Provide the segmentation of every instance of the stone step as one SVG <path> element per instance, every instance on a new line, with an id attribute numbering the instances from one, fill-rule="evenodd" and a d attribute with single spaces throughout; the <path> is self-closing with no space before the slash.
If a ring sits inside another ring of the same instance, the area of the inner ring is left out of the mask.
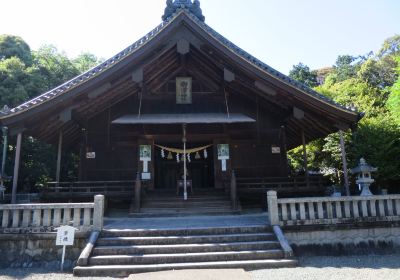
<path id="1" fill-rule="evenodd" d="M 270 241 L 275 240 L 275 236 L 270 233 L 251 233 L 247 234 L 235 234 L 213 235 L 203 235 L 181 236 L 170 236 L 162 237 L 164 236 L 142 237 L 111 237 L 99 238 L 97 242 L 97 246 L 114 245 L 153 245 L 176 244 L 206 243 L 215 243 L 238 242 L 261 241 Z"/>
<path id="2" fill-rule="evenodd" d="M 205 211 L 194 210 L 192 211 L 173 211 L 169 212 L 165 211 L 161 211 L 155 212 L 147 211 L 139 213 L 130 212 L 128 217 L 135 218 L 150 218 L 171 217 L 178 217 L 197 216 L 201 215 L 216 216 L 229 215 L 240 214 L 240 210 L 225 210 Z"/>
<path id="3" fill-rule="evenodd" d="M 203 205 L 199 204 L 195 205 L 189 204 L 181 205 L 183 204 L 159 204 L 153 203 L 149 204 L 145 203 L 141 206 L 141 210 L 155 209 L 156 210 L 158 209 L 167 211 L 176 209 L 181 210 L 208 210 L 219 209 L 230 210 L 231 208 L 231 204 L 229 203 L 212 204 L 204 203 Z"/>
<path id="4" fill-rule="evenodd" d="M 218 234 L 255 233 L 266 233 L 267 231 L 271 232 L 272 230 L 271 226 L 259 225 L 250 226 L 230 227 L 219 227 L 189 228 L 176 228 L 154 229 L 146 229 L 124 230 L 103 230 L 100 237 L 129 237 L 152 236 L 161 236 L 182 235 L 186 236 L 191 235 L 203 235 L 210 234 L 214 235 Z"/>
<path id="5" fill-rule="evenodd" d="M 280 259 L 276 260 L 272 259 L 262 259 L 260 260 L 252 260 L 230 261 L 204 262 L 159 264 L 143 265 L 121 265 L 87 266 L 86 267 L 78 266 L 74 268 L 74 276 L 97 276 L 104 277 L 108 276 L 121 277 L 126 277 L 131 274 L 138 273 L 150 272 L 167 270 L 190 269 L 212 269 L 233 268 L 254 269 L 269 268 L 292 267 L 297 266 L 297 261 L 290 259 Z"/>
<path id="6" fill-rule="evenodd" d="M 185 202 L 183 201 L 172 202 L 168 201 L 163 202 L 153 201 L 143 201 L 142 206 L 142 207 L 151 206 L 170 207 L 168 206 L 179 207 L 194 207 L 199 206 L 203 207 L 208 206 L 208 207 L 213 206 L 231 206 L 231 202 L 230 201 L 222 200 L 216 200 L 214 201 L 194 201 L 196 202 L 190 201 Z"/>
<path id="7" fill-rule="evenodd" d="M 93 256 L 106 255 L 123 255 L 146 254 L 163 254 L 186 253 L 216 252 L 234 251 L 265 250 L 270 250 L 281 249 L 279 241 L 257 241 L 255 242 L 234 242 L 230 243 L 202 244 L 181 244 L 159 245 L 144 245 L 122 246 L 96 246 L 93 251 Z"/>
<path id="8" fill-rule="evenodd" d="M 167 263 L 205 262 L 241 260 L 264 259 L 275 259 L 284 257 L 283 250 L 252 250 L 250 251 L 236 251 L 214 252 L 184 253 L 162 254 L 131 255 L 96 256 L 89 258 L 89 265 L 119 265 L 142 264 Z"/>
<path id="9" fill-rule="evenodd" d="M 228 211 L 228 212 L 232 209 L 230 205 L 228 206 L 223 206 L 197 207 L 189 207 L 191 206 L 183 207 L 175 207 L 171 205 L 170 207 L 162 207 L 158 206 L 154 207 L 149 207 L 143 206 L 140 210 L 141 213 L 158 212 L 166 213 L 168 212 L 172 213 L 177 212 L 191 212 L 198 213 L 207 212 Z"/>

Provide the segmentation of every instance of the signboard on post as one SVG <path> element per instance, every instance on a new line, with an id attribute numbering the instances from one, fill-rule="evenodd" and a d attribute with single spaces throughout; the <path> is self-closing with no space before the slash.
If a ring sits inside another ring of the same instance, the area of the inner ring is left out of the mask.
<path id="1" fill-rule="evenodd" d="M 217 147 L 218 160 L 221 160 L 222 170 L 222 171 L 226 171 L 227 169 L 227 164 L 226 164 L 230 157 L 229 154 L 229 144 L 218 144 Z"/>
<path id="2" fill-rule="evenodd" d="M 151 176 L 149 172 L 149 162 L 151 162 L 151 153 L 152 149 L 151 145 L 140 145 L 139 150 L 139 157 L 141 162 L 142 160 L 143 164 L 143 169 L 142 176 L 142 180 L 150 180 Z"/>
<path id="3" fill-rule="evenodd" d="M 63 271 L 63 268 L 65 256 L 65 250 L 66 246 L 72 246 L 74 242 L 74 238 L 75 232 L 77 229 L 73 227 L 69 226 L 62 226 L 57 228 L 56 227 L 57 232 L 56 239 L 56 246 L 63 246 L 62 258 L 61 263 L 61 271 Z"/>

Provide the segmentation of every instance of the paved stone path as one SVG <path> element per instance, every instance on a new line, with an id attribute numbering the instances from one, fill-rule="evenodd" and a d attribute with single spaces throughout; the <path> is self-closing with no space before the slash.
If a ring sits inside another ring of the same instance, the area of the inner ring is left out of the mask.
<path id="1" fill-rule="evenodd" d="M 105 218 L 105 229 L 150 229 L 159 228 L 163 229 L 168 228 L 196 228 L 209 227 L 240 226 L 259 225 L 263 225 L 267 223 L 267 213 L 258 213 L 256 214 L 233 215 L 211 216 L 198 216 L 176 217 L 148 218 Z"/>

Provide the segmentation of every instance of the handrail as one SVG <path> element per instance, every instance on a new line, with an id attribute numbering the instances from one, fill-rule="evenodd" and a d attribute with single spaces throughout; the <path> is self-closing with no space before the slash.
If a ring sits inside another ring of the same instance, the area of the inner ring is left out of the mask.
<path id="1" fill-rule="evenodd" d="M 267 198 L 269 217 L 271 225 L 289 226 L 304 225 L 356 224 L 359 223 L 384 222 L 392 223 L 394 221 L 400 221 L 400 194 L 390 195 L 355 196 L 343 197 L 317 197 L 295 198 L 285 198 L 277 199 L 277 191 L 268 191 Z"/>
<path id="2" fill-rule="evenodd" d="M 79 181 L 61 182 L 47 182 L 47 184 L 55 185 L 58 184 L 106 184 L 123 183 L 133 183 L 136 181 L 134 180 L 131 180 L 127 181 Z"/>
<path id="3" fill-rule="evenodd" d="M 36 233 L 51 232 L 61 225 L 71 225 L 81 231 L 86 232 L 92 230 L 101 231 L 103 227 L 104 205 L 104 195 L 95 195 L 93 203 L 54 203 L 32 204 L 14 204 L 0 205 L 0 233 Z"/>

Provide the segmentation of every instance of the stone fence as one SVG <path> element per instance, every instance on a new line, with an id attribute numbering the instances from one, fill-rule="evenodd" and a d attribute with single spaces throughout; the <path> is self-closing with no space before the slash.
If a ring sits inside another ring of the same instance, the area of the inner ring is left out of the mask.
<path id="1" fill-rule="evenodd" d="M 0 205 L 0 233 L 42 233 L 54 231 L 54 229 L 61 225 L 70 225 L 82 232 L 93 231 L 100 231 L 103 227 L 104 203 L 104 195 L 95 195 L 93 203 L 56 203 L 34 204 L 12 204 Z"/>
<path id="2" fill-rule="evenodd" d="M 360 223 L 389 222 L 400 221 L 400 195 L 359 196 L 341 197 L 319 197 L 297 198 L 288 198 L 278 199 L 276 191 L 268 191 L 267 196 L 269 218 L 271 225 L 289 226 L 310 225 L 330 225 L 337 224 Z"/>

